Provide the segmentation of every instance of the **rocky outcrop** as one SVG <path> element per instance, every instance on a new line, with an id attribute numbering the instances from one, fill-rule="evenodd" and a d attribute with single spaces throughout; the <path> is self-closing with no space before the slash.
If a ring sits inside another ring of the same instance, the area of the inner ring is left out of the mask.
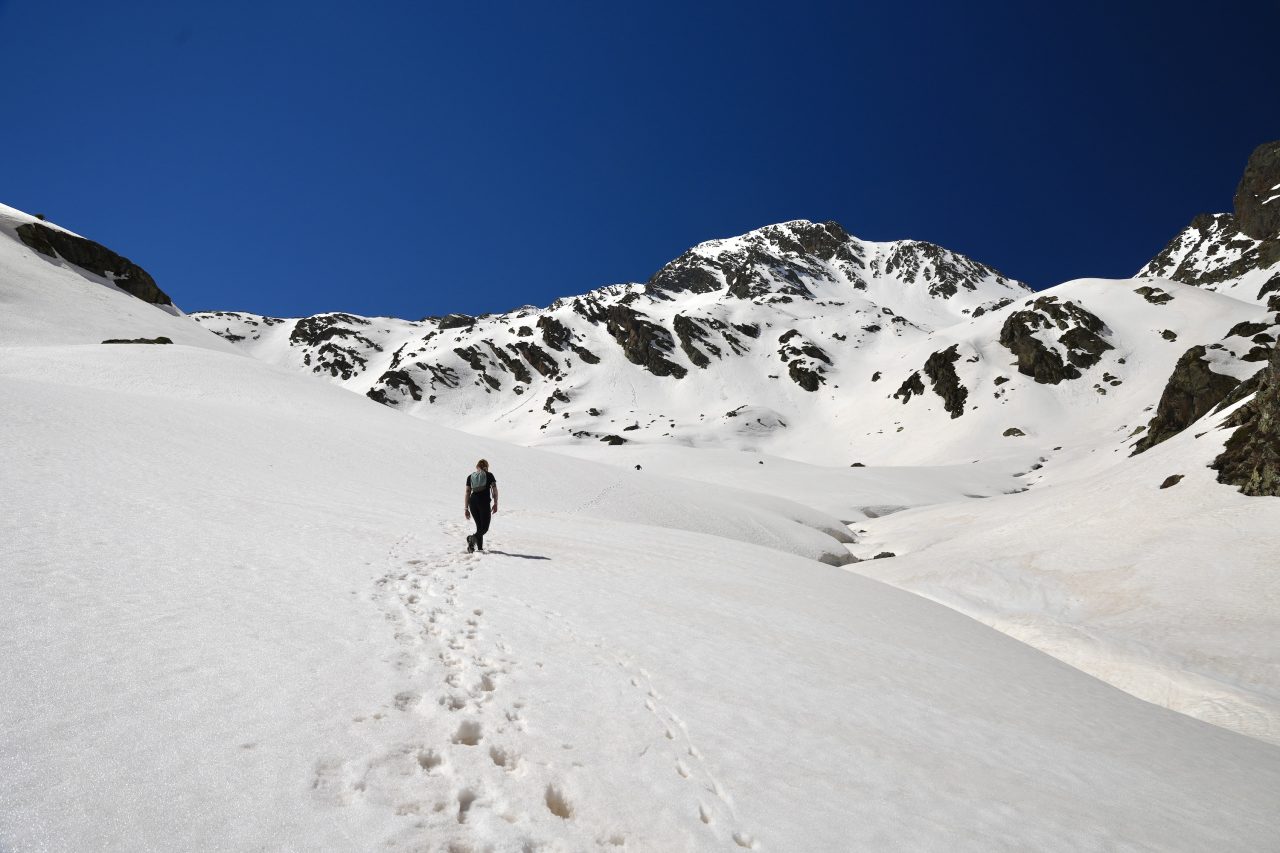
<path id="1" fill-rule="evenodd" d="M 686 369 L 664 357 L 673 350 L 674 344 L 671 334 L 664 328 L 651 322 L 638 312 L 628 306 L 619 304 L 608 307 L 606 314 L 606 329 L 620 345 L 626 358 L 657 376 L 672 376 L 682 379 L 687 373 Z"/>
<path id="2" fill-rule="evenodd" d="M 1195 346 L 1185 352 L 1175 366 L 1158 403 L 1155 416 L 1148 422 L 1146 435 L 1135 444 L 1134 454 L 1141 453 L 1180 432 L 1219 404 L 1240 383 L 1236 378 L 1213 372 L 1205 356 L 1207 352 L 1205 346 Z"/>
<path id="3" fill-rule="evenodd" d="M 1233 200 L 1236 221 L 1241 233 L 1258 240 L 1269 240 L 1280 239 L 1280 140 L 1259 145 L 1251 154 Z"/>
<path id="4" fill-rule="evenodd" d="M 563 351 L 567 349 L 573 352 L 587 364 L 597 364 L 601 360 L 594 353 L 576 343 L 572 331 L 562 323 L 550 315 L 544 314 L 537 320 L 537 326 L 541 332 L 544 343 L 550 348 L 557 351 Z"/>
<path id="5" fill-rule="evenodd" d="M 904 404 L 908 402 L 913 395 L 923 395 L 925 390 L 921 377 L 920 372 L 916 371 L 911 374 L 899 387 L 892 396 L 895 399 L 900 399 Z"/>
<path id="6" fill-rule="evenodd" d="M 673 319 L 673 328 L 679 341 L 680 348 L 694 365 L 704 369 L 710 365 L 710 358 L 696 345 L 700 344 L 717 356 L 721 354 L 720 348 L 710 341 L 708 333 L 696 322 L 683 314 L 677 314 Z"/>
<path id="7" fill-rule="evenodd" d="M 1106 326 L 1100 318 L 1071 301 L 1059 303 L 1055 296 L 1041 296 L 1024 309 L 1010 313 L 1001 329 L 999 342 L 1016 357 L 1019 372 L 1047 385 L 1081 377 L 1080 368 L 1090 368 L 1100 360 L 1102 354 L 1113 347 L 1100 337 Z M 1037 333 L 1047 333 L 1051 336 L 1054 330 L 1062 331 L 1056 340 L 1064 349 L 1066 358 L 1054 347 L 1049 346 Z"/>
<path id="8" fill-rule="evenodd" d="M 1242 493 L 1252 496 L 1280 496 L 1280 346 L 1272 352 L 1270 364 L 1259 374 L 1255 396 L 1230 415 L 1223 426 L 1235 428 L 1223 451 L 1214 461 L 1211 467 L 1218 471 L 1218 482 L 1239 487 Z"/>
<path id="9" fill-rule="evenodd" d="M 18 237 L 25 245 L 48 257 L 62 259 L 93 274 L 109 280 L 117 287 L 144 301 L 158 305 L 172 305 L 172 300 L 158 286 L 150 274 L 137 265 L 94 241 L 37 223 L 26 223 L 15 228 Z"/>
<path id="10" fill-rule="evenodd" d="M 102 341 L 102 344 L 133 344 L 156 345 L 164 345 L 173 344 L 172 340 L 166 336 L 160 336 L 155 338 L 115 339 L 107 339 Z"/>
<path id="11" fill-rule="evenodd" d="M 958 345 L 953 345 L 948 349 L 933 353 L 926 361 L 924 368 L 925 375 L 929 378 L 933 389 L 943 400 L 945 409 L 954 420 L 964 414 L 964 405 L 968 395 L 967 389 L 961 384 L 954 364 L 959 360 Z"/>
<path id="12" fill-rule="evenodd" d="M 910 284 L 925 283 L 931 296 L 945 298 L 955 296 L 961 289 L 976 290 L 978 280 L 993 279 L 1000 284 L 1019 285 L 993 268 L 928 242 L 920 241 L 901 241 L 895 245 L 881 263 L 878 259 L 869 265 L 872 271 L 894 276 Z M 980 316 L 981 311 L 975 311 L 974 316 Z"/>
<path id="13" fill-rule="evenodd" d="M 382 374 L 375 385 L 365 393 L 368 398 L 387 406 L 397 406 L 406 396 L 415 401 L 422 401 L 422 389 L 414 381 L 408 373 L 402 370 L 390 370 Z"/>

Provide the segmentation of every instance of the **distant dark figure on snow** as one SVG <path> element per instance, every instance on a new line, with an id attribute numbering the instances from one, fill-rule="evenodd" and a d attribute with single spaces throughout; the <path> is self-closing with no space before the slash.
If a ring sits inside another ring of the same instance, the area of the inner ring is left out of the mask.
<path id="1" fill-rule="evenodd" d="M 490 527 L 491 515 L 498 512 L 498 490 L 495 477 L 489 470 L 489 463 L 483 458 L 476 463 L 476 470 L 467 477 L 464 498 L 464 518 L 475 520 L 476 532 L 467 537 L 467 553 L 484 550 L 483 537 Z"/>

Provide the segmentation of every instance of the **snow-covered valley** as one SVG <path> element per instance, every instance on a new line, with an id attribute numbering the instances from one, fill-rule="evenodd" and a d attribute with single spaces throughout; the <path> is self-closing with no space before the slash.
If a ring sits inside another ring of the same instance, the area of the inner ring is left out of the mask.
<path id="1" fill-rule="evenodd" d="M 1269 850 L 1280 834 L 1280 619 L 1279 500 L 1266 492 L 1280 365 L 1275 349 L 1280 267 L 1256 264 L 1208 288 L 1186 276 L 1221 255 L 1180 234 L 1155 278 L 1074 281 L 1033 294 L 987 267 L 925 243 L 867 244 L 830 225 L 792 222 L 694 248 L 649 281 L 493 317 L 409 321 L 336 315 L 288 320 L 228 312 L 186 317 L 121 262 L 11 208 L 0 208 L 0 471 L 0 596 L 0 850 L 588 850 Z M 503 493 L 487 554 L 465 554 L 460 482 L 479 456 L 491 460 Z M 1230 234 L 1237 254 L 1271 259 L 1269 239 Z M 1255 465 L 1246 483 L 1222 480 L 1243 463 Z"/>

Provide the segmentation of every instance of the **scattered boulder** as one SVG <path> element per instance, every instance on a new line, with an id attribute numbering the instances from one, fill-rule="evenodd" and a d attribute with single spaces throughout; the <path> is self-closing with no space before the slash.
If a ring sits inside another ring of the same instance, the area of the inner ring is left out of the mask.
<path id="1" fill-rule="evenodd" d="M 1175 474 L 1168 477 L 1163 481 L 1159 488 L 1162 489 L 1166 489 L 1178 484 L 1185 476 L 1181 474 Z"/>
<path id="2" fill-rule="evenodd" d="M 617 435 L 610 434 L 603 437 L 599 440 L 613 446 L 618 446 L 627 443 L 627 439 Z M 637 470 L 640 468 L 637 465 Z"/>
<path id="3" fill-rule="evenodd" d="M 875 555 L 872 559 L 879 559 L 892 558 L 897 556 L 895 552 L 884 551 Z"/>
<path id="4" fill-rule="evenodd" d="M 1025 436 L 1025 432 L 1016 427 L 1010 427 L 1001 434 L 1005 437 L 1021 437 Z"/>

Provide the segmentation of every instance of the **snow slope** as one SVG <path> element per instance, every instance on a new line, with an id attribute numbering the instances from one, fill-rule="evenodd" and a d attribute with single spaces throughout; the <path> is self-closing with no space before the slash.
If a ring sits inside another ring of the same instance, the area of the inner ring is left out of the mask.
<path id="1" fill-rule="evenodd" d="M 816 560 L 829 546 L 830 513 L 786 500 L 803 497 L 804 469 L 765 461 L 789 488 L 745 490 L 579 460 L 452 431 L 397 413 L 322 381 L 234 354 L 195 330 L 188 346 L 99 346 L 98 333 L 147 316 L 117 291 L 82 288 L 55 265 L 14 267 L 0 276 L 0 298 L 57 299 L 66 315 L 62 341 L 34 336 L 24 309 L 0 313 L 0 471 L 0 590 L 8 615 L 0 629 L 0 849 L 11 850 L 544 850 L 1260 850 L 1277 838 L 1280 749 L 1138 700 L 947 608 Z M 481 454 L 493 462 L 503 495 L 487 555 L 462 554 L 458 480 Z M 952 469 L 936 487 L 905 477 L 893 499 L 921 503 L 961 489 L 1000 487 L 1000 471 L 976 466 L 972 479 Z M 867 480 L 844 493 L 859 505 L 873 489 Z M 24 249 L 0 234 L 0 258 Z"/>
<path id="2" fill-rule="evenodd" d="M 1280 783 L 1280 750 L 1139 701 L 942 607 L 829 566 L 700 531 L 663 529 L 663 507 L 633 503 L 629 522 L 583 516 L 580 493 L 597 468 L 436 428 L 304 377 L 203 348 L 74 346 L 6 349 L 0 364 L 0 398 L 8 417 L 1 462 L 11 478 L 0 519 L 3 596 L 15 618 L 2 622 L 0 836 L 11 850 L 364 849 L 385 844 L 434 850 L 729 849 L 1260 849 L 1280 830 L 1270 796 Z M 503 499 L 488 555 L 463 555 L 456 477 L 480 453 L 495 461 Z M 738 512 L 704 493 L 691 527 L 730 529 Z"/>
<path id="3" fill-rule="evenodd" d="M 1280 585 L 1275 537 L 1280 524 L 1280 499 L 1247 497 L 1216 482 L 1208 464 L 1220 453 L 1227 434 L 1213 429 L 1231 412 L 1229 408 L 1135 458 L 1096 453 L 1096 473 L 1081 475 L 1082 465 L 1064 459 L 1033 472 L 1038 486 L 1022 495 L 919 509 L 860 523 L 859 557 L 891 550 L 898 558 L 857 563 L 857 570 L 954 607 L 1137 696 L 1273 743 L 1280 743 Z M 1171 475 L 1184 475 L 1176 485 L 1160 488 Z"/>

